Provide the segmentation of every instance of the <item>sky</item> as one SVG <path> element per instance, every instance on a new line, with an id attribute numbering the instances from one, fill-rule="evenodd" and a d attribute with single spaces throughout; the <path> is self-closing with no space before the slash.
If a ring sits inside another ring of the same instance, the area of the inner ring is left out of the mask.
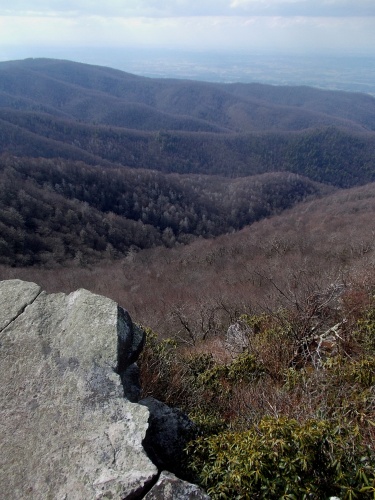
<path id="1" fill-rule="evenodd" d="M 232 51 L 241 52 L 262 51 L 312 53 L 326 52 L 339 53 L 361 53 L 375 55 L 375 0 L 100 0 L 0 0 L 0 60 L 40 56 L 43 46 L 49 55 L 55 48 L 61 54 L 77 49 L 133 48 L 154 49 L 172 48 L 176 50 L 195 51 Z"/>

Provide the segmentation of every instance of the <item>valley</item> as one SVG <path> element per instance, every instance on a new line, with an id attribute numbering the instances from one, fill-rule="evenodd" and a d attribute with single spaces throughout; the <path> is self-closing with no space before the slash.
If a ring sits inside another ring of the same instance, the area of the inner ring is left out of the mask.
<path id="1" fill-rule="evenodd" d="M 304 487 L 314 499 L 334 495 L 344 498 L 373 498 L 375 453 L 375 301 L 375 99 L 372 95 L 302 86 L 280 86 L 252 83 L 222 83 L 143 77 L 104 67 L 49 59 L 0 62 L 0 278 L 34 281 L 49 293 L 70 292 L 82 287 L 115 300 L 148 332 L 140 367 L 144 397 L 151 396 L 189 413 L 198 426 L 199 435 L 190 450 L 189 478 L 204 486 L 212 497 L 277 498 L 289 491 L 296 499 Z M 228 343 L 228 331 L 240 331 L 241 350 L 234 351 Z M 243 465 L 257 457 L 260 480 Z M 222 445 L 222 463 L 214 461 Z M 283 479 L 275 484 L 275 469 Z"/>

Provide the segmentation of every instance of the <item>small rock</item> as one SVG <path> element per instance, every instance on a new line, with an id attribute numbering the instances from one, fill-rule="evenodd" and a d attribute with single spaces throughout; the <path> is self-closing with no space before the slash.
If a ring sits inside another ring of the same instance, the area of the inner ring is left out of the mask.
<path id="1" fill-rule="evenodd" d="M 155 485 L 147 494 L 144 498 L 147 500 L 191 500 L 209 500 L 210 497 L 201 489 L 197 486 L 177 478 L 174 474 L 163 471 L 161 474 L 159 479 Z"/>

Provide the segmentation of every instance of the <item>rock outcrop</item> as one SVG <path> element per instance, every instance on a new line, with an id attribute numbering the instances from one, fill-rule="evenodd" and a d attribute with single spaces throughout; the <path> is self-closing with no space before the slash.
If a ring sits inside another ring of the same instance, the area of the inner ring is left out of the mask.
<path id="1" fill-rule="evenodd" d="M 147 407 L 130 401 L 137 398 L 135 362 L 143 345 L 143 332 L 133 324 L 127 312 L 111 300 L 82 289 L 68 295 L 44 293 L 36 284 L 15 280 L 0 282 L 0 485 L 1 497 L 5 499 L 37 499 L 46 498 L 66 500 L 143 498 L 157 480 L 159 471 L 147 455 L 142 444 L 148 427 L 149 411 Z"/>
<path id="2" fill-rule="evenodd" d="M 240 320 L 229 326 L 226 335 L 225 342 L 225 346 L 227 350 L 235 356 L 241 353 L 249 347 L 249 338 L 255 334 L 250 327 L 243 321 Z"/>

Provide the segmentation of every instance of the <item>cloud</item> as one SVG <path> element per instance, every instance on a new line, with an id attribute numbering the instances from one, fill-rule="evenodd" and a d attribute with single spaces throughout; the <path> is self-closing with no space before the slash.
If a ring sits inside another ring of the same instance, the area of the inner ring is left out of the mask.
<path id="1" fill-rule="evenodd" d="M 108 0 L 104 1 L 89 0 L 12 0 L 0 0 L 0 16 L 23 16 L 70 17 L 96 15 L 106 17 L 151 17 L 155 18 L 170 17 L 223 16 L 271 16 L 348 17 L 353 16 L 358 17 L 375 16 L 375 0 L 124 0 Z"/>
<path id="2" fill-rule="evenodd" d="M 167 0 L 109 0 L 99 2 L 90 0 L 0 0 L 0 47 L 19 46 L 31 51 L 31 47 L 37 44 L 45 46 L 106 47 L 161 47 L 189 50 L 223 50 L 248 51 L 262 49 L 278 51 L 309 51 L 334 50 L 346 53 L 351 50 L 369 53 L 375 50 L 375 32 L 374 28 L 375 0 Z"/>
<path id="3" fill-rule="evenodd" d="M 375 33 L 373 29 L 373 19 L 369 18 L 328 18 L 268 16 L 251 17 L 215 16 L 164 18 L 134 17 L 130 18 L 118 17 L 89 16 L 82 18 L 46 18 L 36 17 L 10 17 L 0 20 L 0 46 L 4 47 L 8 45 L 30 47 L 34 45 L 84 47 L 137 47 L 170 48 L 188 50 L 219 50 L 248 52 L 265 49 L 276 51 L 330 51 L 368 50 L 375 46 Z"/>
<path id="4" fill-rule="evenodd" d="M 6 0 L 0 0 L 0 15 L 18 15 L 22 16 L 39 14 L 63 16 L 76 16 L 99 15 L 105 17 L 174 17 L 205 16 L 210 15 L 222 15 L 230 13 L 231 9 L 229 0 L 124 0 L 109 0 L 99 2 L 95 0 L 54 0 L 50 1 L 46 0 L 15 0 L 11 4 Z"/>
<path id="5" fill-rule="evenodd" d="M 375 2 L 372 0 L 231 0 L 231 8 L 238 13 L 244 14 L 259 15 L 301 16 L 318 17 L 353 17 L 375 16 Z"/>

